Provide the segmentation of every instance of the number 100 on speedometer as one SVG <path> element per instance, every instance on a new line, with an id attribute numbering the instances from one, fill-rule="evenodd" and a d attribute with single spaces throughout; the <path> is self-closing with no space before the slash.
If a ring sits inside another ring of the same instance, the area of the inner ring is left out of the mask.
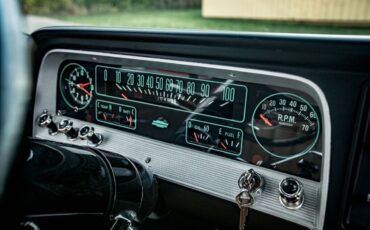
<path id="1" fill-rule="evenodd" d="M 182 73 L 175 73 L 168 71 L 159 70 L 153 71 L 142 71 L 104 66 L 96 66 L 96 92 L 100 95 L 127 101 L 161 107 L 220 119 L 238 122 L 243 122 L 245 118 L 245 112 L 247 96 L 247 87 L 242 84 L 237 84 L 232 81 L 213 77 L 200 76 Z"/>

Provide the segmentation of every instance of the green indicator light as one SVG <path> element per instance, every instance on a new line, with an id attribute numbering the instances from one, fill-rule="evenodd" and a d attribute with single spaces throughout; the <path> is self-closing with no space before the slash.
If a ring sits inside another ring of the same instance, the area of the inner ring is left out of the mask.
<path id="1" fill-rule="evenodd" d="M 163 129 L 168 128 L 169 124 L 166 120 L 153 120 L 152 125 L 158 127 L 158 128 L 162 128 Z"/>

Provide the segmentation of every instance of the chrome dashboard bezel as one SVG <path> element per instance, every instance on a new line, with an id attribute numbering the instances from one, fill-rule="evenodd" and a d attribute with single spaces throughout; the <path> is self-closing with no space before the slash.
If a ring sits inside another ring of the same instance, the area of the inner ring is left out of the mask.
<path id="1" fill-rule="evenodd" d="M 232 77 L 236 80 L 252 83 L 265 84 L 299 90 L 308 94 L 316 101 L 322 116 L 322 153 L 321 178 L 320 182 L 299 178 L 305 189 L 305 203 L 300 210 L 289 210 L 282 207 L 279 201 L 279 195 L 278 186 L 281 180 L 291 175 L 256 166 L 248 163 L 240 162 L 180 146 L 157 141 L 149 138 L 117 130 L 99 125 L 73 119 L 76 126 L 93 125 L 97 133 L 103 134 L 105 140 L 98 148 L 134 158 L 148 167 L 159 177 L 172 182 L 228 201 L 235 202 L 235 196 L 238 191 L 238 179 L 241 174 L 251 168 L 261 174 L 266 179 L 266 189 L 252 208 L 296 223 L 311 229 L 323 229 L 329 180 L 331 129 L 330 117 L 328 103 L 322 90 L 314 83 L 304 78 L 293 75 L 268 71 L 227 66 L 171 60 L 155 58 L 99 52 L 76 50 L 55 49 L 50 51 L 44 56 L 40 68 L 37 85 L 34 112 L 33 137 L 65 143 L 71 143 L 62 135 L 50 136 L 46 129 L 37 126 L 37 117 L 46 109 L 52 114 L 56 114 L 56 107 L 58 72 L 60 64 L 66 60 L 75 60 L 111 64 L 147 65 L 164 69 L 170 69 L 189 71 L 200 74 L 205 73 L 219 78 L 228 79 Z M 86 145 L 86 141 L 77 140 L 72 144 L 79 145 Z M 152 159 L 149 164 L 144 161 L 149 157 Z M 58 119 L 66 118 L 61 115 Z"/>

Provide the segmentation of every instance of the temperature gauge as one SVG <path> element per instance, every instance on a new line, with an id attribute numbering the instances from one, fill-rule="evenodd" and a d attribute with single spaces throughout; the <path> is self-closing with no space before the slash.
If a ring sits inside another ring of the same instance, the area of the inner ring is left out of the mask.
<path id="1" fill-rule="evenodd" d="M 207 122 L 189 119 L 187 122 L 186 135 L 186 141 L 188 144 L 197 146 L 208 149 L 209 151 L 213 150 L 231 155 L 237 156 L 241 155 L 242 151 L 243 132 L 242 130 L 230 127 Z"/>
<path id="2" fill-rule="evenodd" d="M 100 100 L 96 100 L 96 117 L 97 121 L 104 123 L 129 129 L 136 129 L 136 108 L 131 106 L 113 103 Z"/>

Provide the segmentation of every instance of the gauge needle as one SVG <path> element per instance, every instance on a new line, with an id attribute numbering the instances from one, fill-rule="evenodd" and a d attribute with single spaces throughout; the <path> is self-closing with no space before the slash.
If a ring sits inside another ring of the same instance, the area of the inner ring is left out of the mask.
<path id="1" fill-rule="evenodd" d="M 90 85 L 90 82 L 86 82 L 88 83 L 80 83 L 77 85 L 81 88 L 85 88 L 85 87 Z"/>
<path id="2" fill-rule="evenodd" d="M 128 120 L 129 121 L 129 125 L 131 128 L 133 121 L 132 116 L 130 116 Z"/>
<path id="3" fill-rule="evenodd" d="M 223 148 L 226 150 L 227 150 L 227 148 L 223 142 L 221 141 L 220 140 L 220 144 L 222 147 Z"/>
<path id="4" fill-rule="evenodd" d="M 193 131 L 193 135 L 197 143 L 199 143 L 199 140 L 196 133 L 194 132 Z"/>
<path id="5" fill-rule="evenodd" d="M 75 82 L 68 80 L 70 79 L 64 79 L 71 84 L 76 86 L 78 88 L 85 92 L 87 95 L 91 97 L 91 93 L 87 91 L 84 87 L 88 86 L 89 84 L 90 86 L 90 82 L 86 83 L 81 84 L 83 83 L 78 84 L 74 83 Z"/>
<path id="6" fill-rule="evenodd" d="M 271 122 L 270 122 L 268 118 L 266 118 L 263 114 L 259 114 L 259 117 L 263 120 L 265 124 L 271 127 L 273 126 Z"/>
<path id="7" fill-rule="evenodd" d="M 121 93 L 121 96 L 126 100 L 128 100 L 128 97 L 123 93 Z"/>
<path id="8" fill-rule="evenodd" d="M 83 91 L 89 96 L 91 97 L 91 93 L 89 92 L 84 88 L 79 85 L 81 84 L 77 84 L 77 88 L 81 89 Z"/>

